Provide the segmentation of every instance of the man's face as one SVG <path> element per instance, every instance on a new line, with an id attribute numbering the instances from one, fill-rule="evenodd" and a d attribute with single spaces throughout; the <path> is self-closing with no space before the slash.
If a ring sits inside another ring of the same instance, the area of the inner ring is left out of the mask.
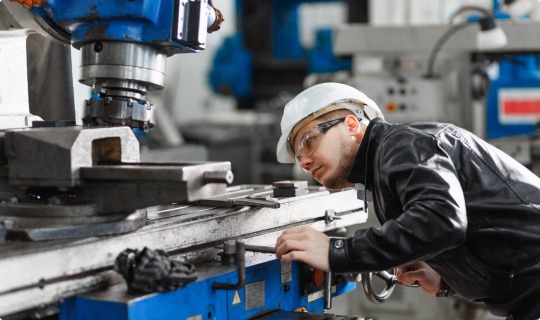
<path id="1" fill-rule="evenodd" d="M 348 174 L 357 149 L 358 145 L 352 141 L 346 126 L 342 121 L 322 121 L 316 119 L 304 126 L 297 134 L 293 144 L 294 150 L 297 156 L 297 162 L 301 168 L 310 173 L 314 179 L 329 189 L 336 189 L 353 186 L 347 179 Z M 330 123 L 331 127 L 326 130 L 321 130 L 321 127 L 328 126 Z"/>

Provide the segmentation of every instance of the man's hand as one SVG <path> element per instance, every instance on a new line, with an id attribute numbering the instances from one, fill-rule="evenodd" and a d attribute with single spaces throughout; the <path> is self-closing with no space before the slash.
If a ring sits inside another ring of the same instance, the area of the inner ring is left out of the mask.
<path id="1" fill-rule="evenodd" d="M 316 269 L 323 271 L 330 271 L 329 262 L 329 249 L 330 239 L 324 233 L 317 231 L 310 227 L 302 226 L 303 227 L 287 228 L 277 240 L 275 248 L 276 248 L 276 256 L 283 262 L 289 262 L 295 260 L 301 261 Z"/>
<path id="2" fill-rule="evenodd" d="M 427 293 L 431 295 L 436 295 L 440 288 L 441 278 L 439 274 L 426 264 L 421 262 L 405 266 L 403 266 L 398 268 L 397 277 L 398 281 L 406 285 L 412 285 L 416 283 L 420 285 L 423 290 Z"/>

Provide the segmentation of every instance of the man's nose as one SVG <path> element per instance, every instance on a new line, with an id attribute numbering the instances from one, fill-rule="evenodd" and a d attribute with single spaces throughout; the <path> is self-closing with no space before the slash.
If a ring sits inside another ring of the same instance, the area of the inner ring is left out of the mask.
<path id="1" fill-rule="evenodd" d="M 311 170 L 309 169 L 313 162 L 312 156 L 307 154 L 301 157 L 300 163 L 300 167 L 305 170 L 307 171 Z"/>

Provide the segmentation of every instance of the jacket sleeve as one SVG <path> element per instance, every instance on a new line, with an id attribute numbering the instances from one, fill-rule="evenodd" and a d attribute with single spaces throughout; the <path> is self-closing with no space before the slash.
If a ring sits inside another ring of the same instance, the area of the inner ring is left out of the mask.
<path id="1" fill-rule="evenodd" d="M 428 259 L 459 245 L 465 240 L 467 221 L 464 196 L 451 156 L 453 152 L 448 152 L 456 141 L 450 137 L 437 138 L 429 134 L 409 129 L 396 132 L 384 140 L 377 151 L 374 178 L 378 182 L 374 184 L 374 193 L 386 217 L 390 214 L 387 209 L 390 204 L 394 203 L 393 208 L 401 206 L 402 210 L 386 221 L 381 221 L 381 229 L 370 228 L 358 230 L 353 237 L 345 239 L 342 246 L 335 246 L 336 240 L 332 238 L 330 248 L 330 268 L 336 272 L 367 271 L 378 271 L 414 262 Z"/>

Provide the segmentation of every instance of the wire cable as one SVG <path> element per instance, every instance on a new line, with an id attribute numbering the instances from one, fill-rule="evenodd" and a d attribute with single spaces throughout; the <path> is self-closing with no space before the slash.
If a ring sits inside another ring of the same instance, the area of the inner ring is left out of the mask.
<path id="1" fill-rule="evenodd" d="M 425 75 L 426 78 L 435 78 L 434 69 L 435 61 L 438 53 L 447 40 L 455 33 L 460 30 L 470 25 L 473 21 L 466 21 L 461 23 L 454 25 L 450 28 L 439 38 L 431 52 L 429 57 L 427 71 Z M 492 15 L 489 10 L 478 6 L 471 5 L 461 7 L 452 14 L 449 19 L 450 23 L 452 23 L 456 17 L 464 12 L 471 11 L 476 11 L 480 12 L 482 16 L 486 17 L 490 17 Z"/>
<path id="2" fill-rule="evenodd" d="M 465 22 L 458 24 L 454 25 L 445 32 L 438 40 L 432 50 L 429 57 L 427 71 L 425 75 L 426 78 L 435 78 L 434 69 L 435 60 L 438 53 L 447 40 L 455 33 L 460 30 L 470 25 L 470 22 Z"/>

